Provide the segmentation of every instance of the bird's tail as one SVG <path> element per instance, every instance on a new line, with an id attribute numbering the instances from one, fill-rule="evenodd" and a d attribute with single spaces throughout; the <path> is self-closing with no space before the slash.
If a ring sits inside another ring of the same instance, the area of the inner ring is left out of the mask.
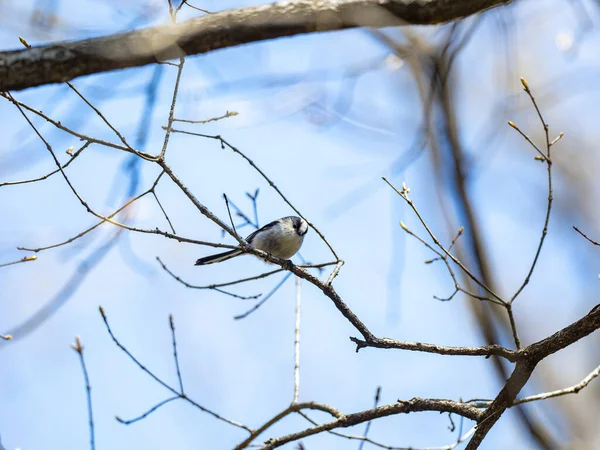
<path id="1" fill-rule="evenodd" d="M 195 265 L 206 265 L 221 262 L 233 258 L 243 253 L 239 250 L 231 250 L 229 251 L 201 258 L 196 261 Z"/>

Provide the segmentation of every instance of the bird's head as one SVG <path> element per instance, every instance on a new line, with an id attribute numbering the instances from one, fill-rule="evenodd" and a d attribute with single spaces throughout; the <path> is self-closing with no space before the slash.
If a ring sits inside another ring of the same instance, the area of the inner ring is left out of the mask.
<path id="1" fill-rule="evenodd" d="M 291 217 L 294 229 L 298 235 L 303 236 L 307 233 L 308 229 L 308 225 L 306 221 L 303 219 L 299 217 Z"/>

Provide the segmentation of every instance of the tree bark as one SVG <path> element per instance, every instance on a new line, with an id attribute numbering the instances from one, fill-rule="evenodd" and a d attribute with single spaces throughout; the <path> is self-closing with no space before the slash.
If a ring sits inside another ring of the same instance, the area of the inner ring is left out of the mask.
<path id="1" fill-rule="evenodd" d="M 260 6 L 228 10 L 189 20 L 180 24 L 154 27 L 85 40 L 57 43 L 14 51 L 0 52 L 0 91 L 19 90 L 51 83 L 64 82 L 80 76 L 132 67 L 136 67 L 177 58 L 187 55 L 201 54 L 238 45 L 300 34 L 339 30 L 364 26 L 375 27 L 397 26 L 407 24 L 437 24 L 468 16 L 496 6 L 509 3 L 513 0 L 297 0 Z"/>

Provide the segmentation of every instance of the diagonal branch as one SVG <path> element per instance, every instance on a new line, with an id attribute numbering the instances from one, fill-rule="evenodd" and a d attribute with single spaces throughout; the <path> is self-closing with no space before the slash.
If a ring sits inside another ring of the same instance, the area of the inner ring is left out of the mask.
<path id="1" fill-rule="evenodd" d="M 404 24 L 436 24 L 468 16 L 499 5 L 508 4 L 513 0 L 341 0 L 335 2 L 311 0 L 297 0 L 293 2 L 280 2 L 272 4 L 228 10 L 193 19 L 177 24 L 153 27 L 129 32 L 71 42 L 63 42 L 16 51 L 0 52 L 0 91 L 19 90 L 41 85 L 67 81 L 80 76 L 120 69 L 140 66 L 249 43 L 308 33 L 340 30 L 364 26 L 375 27 L 397 26 Z"/>

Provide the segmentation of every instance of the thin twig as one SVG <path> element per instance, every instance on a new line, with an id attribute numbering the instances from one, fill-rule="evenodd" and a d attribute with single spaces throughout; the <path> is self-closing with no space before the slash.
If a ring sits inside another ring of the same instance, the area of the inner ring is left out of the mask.
<path id="1" fill-rule="evenodd" d="M 576 394 L 583 389 L 594 379 L 600 375 L 600 366 L 598 366 L 579 383 L 570 387 L 558 390 L 553 391 L 530 396 L 515 400 L 515 405 L 561 396 L 574 393 Z"/>
<path id="2" fill-rule="evenodd" d="M 35 248 L 25 247 L 18 247 L 19 250 L 38 252 L 62 246 L 70 243 L 82 237 L 106 222 L 121 228 L 131 231 L 147 234 L 157 234 L 173 240 L 218 248 L 225 248 L 234 249 L 238 247 L 229 245 L 196 240 L 163 231 L 158 229 L 145 229 L 134 227 L 112 220 L 113 217 L 138 200 L 150 193 L 154 192 L 157 184 L 164 172 L 161 172 L 153 184 L 151 188 L 128 201 L 121 207 L 108 216 L 104 216 L 91 209 L 87 203 L 83 202 L 88 212 L 102 220 L 96 224 L 76 235 L 64 241 L 48 246 Z M 84 200 L 73 190 L 80 201 Z"/>
<path id="3" fill-rule="evenodd" d="M 429 235 L 436 245 L 445 254 L 470 278 L 478 285 L 494 297 L 501 303 L 505 303 L 505 301 L 481 281 L 455 257 L 445 248 L 431 230 L 421 215 L 415 204 L 408 196 L 408 190 L 403 185 L 403 190 L 398 190 L 387 178 L 383 177 L 382 178 L 411 208 Z"/>
<path id="4" fill-rule="evenodd" d="M 0 264 L 0 268 L 25 262 L 37 260 L 37 256 L 33 255 L 19 259 L 21 260 L 11 261 L 13 262 L 4 263 Z"/>
<path id="5" fill-rule="evenodd" d="M 169 141 L 172 129 L 171 129 L 174 119 L 174 111 L 178 95 L 179 87 L 183 68 L 185 60 L 183 57 L 180 57 L 174 90 L 170 108 L 163 146 L 160 153 L 159 159 L 164 159 Z M 172 17 L 174 22 L 176 14 L 172 12 Z M 172 10 L 171 3 L 169 0 L 170 9 Z"/>
<path id="6" fill-rule="evenodd" d="M 365 442 L 368 438 L 368 434 L 372 423 L 372 421 L 368 421 L 365 428 L 363 435 L 364 440 L 361 441 L 359 445 L 358 450 L 362 450 Z M 381 391 L 381 386 L 378 386 L 376 390 L 373 406 L 373 408 L 376 408 L 379 404 L 380 397 Z"/>
<path id="7" fill-rule="evenodd" d="M 16 181 L 11 181 L 0 183 L 0 187 L 13 185 L 17 185 L 31 183 L 41 181 L 46 179 L 59 172 L 60 172 L 60 169 L 56 169 L 42 176 L 36 178 Z M 69 166 L 92 142 L 87 141 L 84 145 L 77 150 L 66 163 L 61 166 L 63 169 Z"/>
<path id="8" fill-rule="evenodd" d="M 573 225 L 573 229 L 581 235 L 588 241 L 594 245 L 596 246 L 600 246 L 600 242 L 595 241 L 590 238 L 576 227 L 574 226 Z"/>
<path id="9" fill-rule="evenodd" d="M 181 397 L 178 394 L 177 396 L 171 397 L 160 402 L 141 415 L 132 419 L 127 420 L 117 416 L 115 418 L 117 421 L 125 425 L 129 425 L 145 418 L 152 413 L 164 405 L 172 401 L 177 400 Z"/>
<path id="10" fill-rule="evenodd" d="M 244 319 L 257 310 L 268 300 L 278 291 L 292 274 L 291 272 L 288 272 L 277 285 L 254 306 L 245 312 L 241 314 L 234 316 L 234 319 L 237 320 Z"/>
<path id="11" fill-rule="evenodd" d="M 244 300 L 257 299 L 263 294 L 258 294 L 250 296 L 243 296 L 236 294 L 230 292 L 219 288 L 220 285 L 198 286 L 190 284 L 185 281 L 171 271 L 162 261 L 158 256 L 157 260 L 161 265 L 164 270 L 176 280 L 185 286 L 192 289 L 209 290 L 214 290 L 223 294 L 228 295 L 232 297 Z M 224 283 L 225 286 L 238 283 L 236 281 L 231 283 Z M 246 280 L 238 280 L 238 282 L 248 281 Z"/>
<path id="12" fill-rule="evenodd" d="M 135 150 L 128 144 L 126 140 L 121 134 L 106 118 L 100 111 L 100 110 L 93 105 L 86 97 L 82 95 L 78 89 L 70 82 L 66 81 L 67 86 L 77 94 L 102 120 L 117 136 L 126 147 L 135 152 Z M 31 47 L 24 38 L 20 37 L 19 39 L 23 45 L 27 48 L 31 48 Z"/>
<path id="13" fill-rule="evenodd" d="M 234 224 L 231 212 L 229 205 L 229 201 L 227 196 L 224 192 L 223 195 L 227 210 L 230 221 L 231 227 L 234 232 L 235 238 L 241 246 L 244 246 L 246 243 L 244 239 L 240 237 Z"/>
<path id="14" fill-rule="evenodd" d="M 82 197 L 75 188 L 66 174 L 57 158 L 55 153 L 51 146 L 38 130 L 18 103 L 14 103 L 27 122 L 41 140 L 42 140 L 55 162 L 62 175 L 70 189 L 85 209 L 90 213 L 102 220 L 129 230 L 146 233 L 159 234 L 169 237 L 170 233 L 162 232 L 158 229 L 154 230 L 146 230 L 119 223 L 112 220 L 95 212 Z M 151 189 L 153 189 L 163 174 L 162 171 Z M 171 237 L 177 240 L 182 238 L 171 235 Z M 6 94 L 11 98 L 10 94 Z"/>
<path id="15" fill-rule="evenodd" d="M 338 275 L 341 268 L 344 264 L 344 260 L 339 260 L 329 277 L 326 284 L 330 286 L 334 280 Z"/>
<path id="16" fill-rule="evenodd" d="M 204 124 L 212 122 L 217 121 L 238 115 L 239 113 L 235 111 L 227 111 L 224 115 L 207 119 L 203 120 L 198 120 L 178 119 L 176 118 L 172 121 L 177 122 L 187 123 L 194 124 Z"/>
<path id="17" fill-rule="evenodd" d="M 212 221 L 231 236 L 235 238 L 235 232 L 223 221 L 214 214 L 203 204 L 199 200 L 173 171 L 163 158 L 156 161 L 156 162 L 167 174 L 175 184 L 199 211 L 199 212 Z M 233 246 L 227 246 L 227 248 L 238 249 L 240 247 Z M 248 251 L 249 249 L 243 247 L 242 251 Z M 177 132 L 173 128 L 172 132 Z"/>
<path id="18" fill-rule="evenodd" d="M 102 307 L 98 307 L 107 330 L 111 338 L 118 348 L 122 351 L 142 370 L 163 387 L 186 401 L 202 411 L 214 417 L 219 420 L 252 433 L 253 430 L 246 426 L 236 421 L 227 418 L 203 406 L 192 400 L 186 395 L 179 392 L 161 379 L 144 365 L 124 346 L 119 341 L 114 334 L 110 326 L 106 315 Z"/>
<path id="19" fill-rule="evenodd" d="M 475 299 L 482 301 L 487 301 L 504 307 L 504 303 L 493 298 L 485 297 L 479 295 L 468 291 L 461 287 L 455 274 L 448 260 L 448 256 L 435 249 L 434 247 L 421 237 L 411 230 L 401 221 L 400 224 L 401 228 L 408 234 L 416 239 L 424 245 L 424 246 L 437 255 L 435 259 L 428 260 L 424 263 L 428 264 L 438 260 L 441 260 L 444 264 L 455 285 L 455 290 L 448 298 L 442 298 L 435 295 L 433 296 L 436 300 L 443 301 L 450 301 L 459 291 Z M 459 232 L 453 241 L 451 245 L 455 243 L 456 239 L 463 233 L 459 229 Z"/>
<path id="20" fill-rule="evenodd" d="M 90 434 L 90 449 L 93 450 L 95 449 L 95 434 L 93 417 L 93 413 L 91 393 L 91 387 L 87 370 L 83 354 L 84 347 L 82 345 L 79 336 L 76 336 L 74 344 L 71 344 L 71 348 L 78 353 L 83 373 L 86 390 L 87 405 L 89 426 Z"/>
<path id="21" fill-rule="evenodd" d="M 152 190 L 152 193 L 155 199 L 163 214 L 166 219 L 173 234 L 177 234 L 171 221 L 169 217 L 158 198 L 156 193 L 155 190 Z"/>
<path id="22" fill-rule="evenodd" d="M 101 119 L 117 136 L 122 143 L 133 152 L 137 151 L 131 147 L 128 143 L 125 138 L 107 119 L 100 111 L 100 110 L 93 105 L 86 97 L 82 95 L 78 89 L 70 82 L 66 80 L 66 83 L 69 87 L 72 90 L 97 114 Z"/>
<path id="23" fill-rule="evenodd" d="M 449 247 L 448 246 L 448 250 L 449 252 L 458 240 L 464 231 L 464 227 L 462 226 L 461 226 L 452 241 Z"/>
<path id="24" fill-rule="evenodd" d="M 180 394 L 184 396 L 184 390 L 180 368 L 177 350 L 177 346 L 176 339 L 174 323 L 172 313 L 169 316 L 169 322 L 171 331 L 172 339 L 173 352 L 176 369 L 178 379 L 180 388 Z"/>
<path id="25" fill-rule="evenodd" d="M 25 251 L 38 252 L 66 245 L 84 236 L 106 222 L 105 220 L 101 220 L 101 221 L 88 228 L 74 236 L 64 241 L 54 244 L 40 247 L 36 248 L 22 247 L 23 246 L 17 247 L 20 250 Z M 109 215 L 106 219 L 110 219 L 141 198 L 148 194 L 151 191 L 147 191 L 131 199 L 118 209 Z"/>
<path id="26" fill-rule="evenodd" d="M 540 148 L 532 141 L 530 137 L 523 132 L 514 122 L 510 121 L 508 121 L 508 125 L 510 126 L 518 132 L 538 153 L 544 162 L 546 160 L 546 156 Z"/>
<path id="27" fill-rule="evenodd" d="M 521 348 L 521 345 L 517 330 L 516 324 L 511 303 L 507 304 L 509 305 L 505 305 L 505 307 L 509 320 L 511 330 L 517 351 Z"/>
<path id="28" fill-rule="evenodd" d="M 300 319 L 301 297 L 301 285 L 300 278 L 296 277 L 295 279 L 296 291 L 295 323 L 295 349 L 294 353 L 295 357 L 294 370 L 294 390 L 292 403 L 297 403 L 299 395 L 300 375 Z"/>
<path id="29" fill-rule="evenodd" d="M 212 284 L 203 286 L 195 285 L 186 282 L 180 277 L 173 273 L 158 256 L 157 260 L 165 271 L 175 279 L 187 287 L 194 289 L 212 289 L 234 285 L 247 282 L 261 279 L 285 271 L 285 269 L 281 268 L 254 276 L 240 279 L 228 282 Z M 337 264 L 334 262 L 328 262 L 328 263 L 301 265 L 296 267 L 305 268 L 314 268 L 318 269 Z M 247 297 L 251 299 L 255 297 Z"/>
<path id="30" fill-rule="evenodd" d="M 79 262 L 72 273 L 56 294 L 55 294 L 38 309 L 21 323 L 11 329 L 10 332 L 13 336 L 15 340 L 22 339 L 34 331 L 58 312 L 63 305 L 74 295 L 87 278 L 98 265 L 109 253 L 114 247 L 121 237 L 124 229 L 116 229 L 108 239 L 96 248 L 85 258 Z"/>
<path id="31" fill-rule="evenodd" d="M 521 78 L 521 82 L 525 90 L 534 106 L 545 132 L 546 154 L 542 153 L 543 159 L 546 163 L 547 167 L 548 189 L 548 199 L 544 223 L 539 243 L 532 263 L 524 281 L 509 301 L 510 304 L 515 300 L 529 282 L 534 271 L 544 243 L 548 230 L 548 226 L 552 209 L 553 197 L 552 167 L 551 152 L 552 143 L 549 137 L 549 128 L 543 117 L 534 97 L 529 88 L 527 83 L 524 78 Z M 528 142 L 539 152 L 539 150 L 531 140 L 526 137 Z M 525 136 L 516 125 L 511 122 L 511 126 Z M 513 327 L 513 335 L 516 330 Z"/>
<path id="32" fill-rule="evenodd" d="M 28 105 L 17 100 L 10 94 L 6 92 L 0 92 L 0 96 L 10 101 L 16 106 L 18 106 L 35 114 L 44 119 L 55 127 L 82 140 L 89 141 L 89 142 L 135 154 L 141 158 L 150 161 L 154 161 L 155 157 L 149 154 L 137 150 L 133 150 L 125 146 L 104 140 L 91 137 L 77 132 L 63 125 L 61 122 L 53 120 L 42 112 L 33 108 Z"/>

